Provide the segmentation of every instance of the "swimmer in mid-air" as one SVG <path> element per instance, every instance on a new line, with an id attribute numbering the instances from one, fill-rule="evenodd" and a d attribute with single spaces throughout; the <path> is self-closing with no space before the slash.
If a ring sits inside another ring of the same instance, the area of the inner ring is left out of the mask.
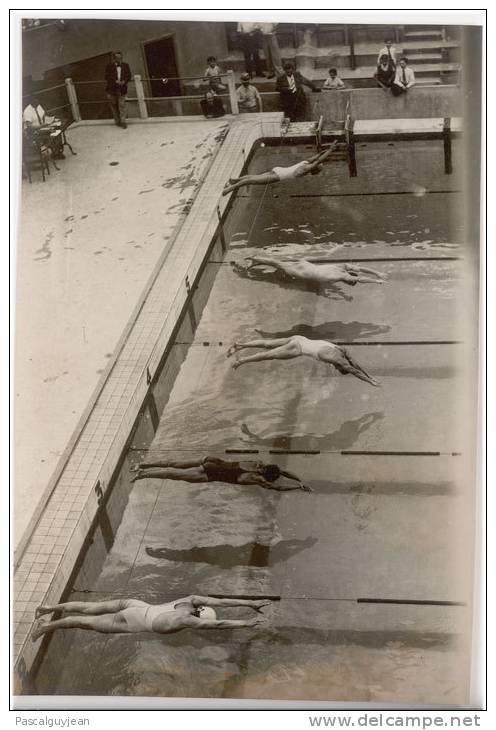
<path id="1" fill-rule="evenodd" d="M 315 175 L 321 172 L 323 168 L 322 163 L 327 159 L 337 146 L 336 140 L 323 151 L 306 160 L 300 162 L 288 167 L 275 167 L 270 171 L 259 174 L 245 175 L 239 178 L 230 178 L 229 182 L 225 186 L 222 194 L 226 195 L 235 190 L 241 187 L 251 185 L 263 185 L 292 180 L 310 174 Z"/>
<path id="2" fill-rule="evenodd" d="M 133 469 L 137 472 L 132 481 L 150 478 L 178 480 L 194 483 L 211 482 L 215 481 L 241 485 L 256 485 L 278 491 L 289 491 L 299 489 L 306 491 L 313 491 L 303 484 L 299 478 L 291 472 L 281 470 L 276 464 L 266 464 L 256 461 L 229 461 L 214 457 L 206 457 L 202 460 L 180 461 L 161 460 L 150 462 L 143 462 Z M 282 477 L 291 480 L 293 484 L 276 483 Z"/>
<path id="3" fill-rule="evenodd" d="M 149 632 L 159 634 L 173 633 L 185 629 L 220 629 L 254 627 L 264 623 L 266 618 L 258 617 L 248 620 L 218 620 L 214 607 L 248 607 L 258 612 L 264 607 L 271 604 L 268 600 L 221 599 L 206 596 L 191 595 L 174 601 L 157 605 L 136 599 L 122 599 L 93 602 L 70 602 L 49 606 L 39 606 L 35 611 L 36 623 L 30 638 L 35 641 L 46 633 L 61 629 L 77 628 L 104 633 L 132 633 Z M 41 616 L 54 612 L 62 612 L 63 618 L 44 622 Z"/>
<path id="4" fill-rule="evenodd" d="M 327 263 L 323 257 L 293 258 L 280 259 L 272 256 L 250 256 L 245 259 L 252 262 L 244 271 L 249 271 L 256 267 L 272 267 L 282 272 L 291 278 L 326 285 L 331 285 L 337 283 L 343 283 L 353 286 L 359 283 L 368 283 L 383 284 L 385 280 L 384 276 L 373 269 L 353 264 L 345 264 Z M 363 274 L 370 274 L 374 276 L 368 276 Z M 312 263 L 318 261 L 323 263 Z"/>
<path id="5" fill-rule="evenodd" d="M 240 357 L 232 364 L 233 370 L 244 364 L 250 362 L 279 359 L 283 360 L 295 358 L 301 356 L 307 356 L 334 366 L 342 375 L 351 374 L 375 387 L 379 386 L 378 381 L 368 374 L 349 354 L 345 348 L 325 340 L 314 340 L 298 335 L 285 338 L 269 339 L 258 339 L 243 343 L 235 343 L 228 349 L 227 356 L 229 357 L 239 350 L 246 348 L 264 348 L 269 352 L 260 352 L 250 356 Z"/>

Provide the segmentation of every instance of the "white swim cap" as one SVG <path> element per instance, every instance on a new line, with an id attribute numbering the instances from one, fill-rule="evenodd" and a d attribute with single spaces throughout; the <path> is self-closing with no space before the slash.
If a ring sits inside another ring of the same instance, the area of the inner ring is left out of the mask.
<path id="1" fill-rule="evenodd" d="M 216 620 L 216 613 L 214 609 L 210 607 L 206 606 L 202 606 L 198 608 L 198 617 L 202 619 L 209 620 Z"/>

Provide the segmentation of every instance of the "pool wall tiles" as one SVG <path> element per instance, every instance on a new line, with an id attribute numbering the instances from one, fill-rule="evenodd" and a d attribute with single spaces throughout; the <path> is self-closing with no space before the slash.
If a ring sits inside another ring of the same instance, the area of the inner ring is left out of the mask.
<path id="1" fill-rule="evenodd" d="M 227 197 L 220 197 L 226 178 L 240 172 L 254 142 L 262 136 L 280 136 L 282 114 L 276 113 L 261 121 L 260 117 L 233 122 L 209 172 L 176 238 L 171 251 L 145 298 L 141 309 L 71 453 L 55 487 L 17 565 L 14 584 L 14 602 L 25 609 L 17 612 L 14 624 L 15 693 L 29 690 L 29 673 L 42 643 L 28 641 L 33 622 L 28 617 L 34 605 L 49 601 L 57 602 L 65 589 L 99 507 L 99 497 L 95 491 L 98 480 L 103 491 L 107 489 L 148 391 L 146 362 L 153 377 L 153 368 L 158 366 L 188 295 L 185 285 L 186 275 L 192 283 L 201 267 L 218 223 L 216 212 L 217 203 L 222 214 L 228 203 Z M 60 555 L 60 545 L 65 551 Z M 43 554 L 37 546 L 43 546 Z"/>

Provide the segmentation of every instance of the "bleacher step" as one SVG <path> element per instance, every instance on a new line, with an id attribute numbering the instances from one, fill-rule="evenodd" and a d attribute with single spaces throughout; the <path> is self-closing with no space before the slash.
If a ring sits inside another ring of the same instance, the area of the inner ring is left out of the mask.
<path id="1" fill-rule="evenodd" d="M 418 78 L 417 76 L 416 81 L 416 85 L 418 86 L 437 85 L 441 85 L 441 79 L 438 77 L 422 77 Z"/>
<path id="2" fill-rule="evenodd" d="M 427 39 L 431 40 L 436 39 L 442 39 L 442 31 L 426 30 L 421 31 L 409 31 L 404 33 L 404 38 L 414 40 Z"/>
<path id="3" fill-rule="evenodd" d="M 431 63 L 442 62 L 442 53 L 409 53 L 407 57 L 410 65 L 417 63 Z"/>

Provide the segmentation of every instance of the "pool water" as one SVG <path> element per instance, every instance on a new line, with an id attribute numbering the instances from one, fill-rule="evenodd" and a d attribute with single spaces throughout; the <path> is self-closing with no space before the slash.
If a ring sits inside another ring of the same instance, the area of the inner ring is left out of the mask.
<path id="1" fill-rule="evenodd" d="M 470 609 L 470 599 L 473 490 L 470 475 L 474 436 L 470 381 L 474 352 L 466 324 L 474 310 L 460 174 L 445 176 L 440 142 L 363 145 L 358 150 L 358 178 L 350 179 L 344 162 L 329 163 L 321 174 L 281 186 L 244 188 L 236 198 L 223 228 L 228 251 L 214 247 L 203 277 L 211 289 L 193 333 L 180 336 L 174 348 L 184 360 L 156 429 L 148 418 L 136 435 L 108 507 L 74 581 L 69 599 L 98 600 L 108 597 L 137 597 L 155 603 L 194 593 L 273 598 L 264 628 L 155 635 L 102 635 L 80 630 L 55 634 L 36 676 L 36 691 L 47 694 L 124 695 L 172 697 L 214 697 L 461 704 L 468 698 Z M 277 493 L 254 487 L 147 480 L 129 484 L 128 468 L 147 457 L 200 458 L 208 454 L 234 459 L 246 450 L 299 474 L 314 491 Z M 225 353 L 232 342 L 261 336 L 284 337 L 293 334 L 345 343 L 354 357 L 382 383 L 378 389 L 308 359 L 248 364 L 234 371 Z M 337 261 L 365 261 L 389 277 L 384 285 L 367 284 L 330 290 L 298 285 L 266 270 L 249 276 L 242 270 L 245 256 L 263 251 L 332 256 Z M 258 149 L 250 162 L 250 173 L 291 164 L 314 153 L 309 148 L 276 146 Z M 454 173 L 461 170 L 460 150 L 454 146 Z M 230 617 L 246 616 L 244 609 L 234 609 Z"/>

